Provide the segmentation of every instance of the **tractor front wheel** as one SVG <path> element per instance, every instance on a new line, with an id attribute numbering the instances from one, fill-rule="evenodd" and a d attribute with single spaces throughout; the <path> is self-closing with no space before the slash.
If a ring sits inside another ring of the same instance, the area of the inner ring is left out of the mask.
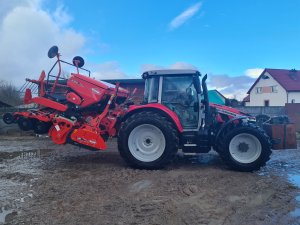
<path id="1" fill-rule="evenodd" d="M 118 143 L 118 147 L 120 154 L 129 165 L 135 168 L 148 169 L 158 169 L 167 165 L 174 157 L 178 149 L 178 132 L 170 121 L 165 117 L 153 112 L 141 112 L 131 115 L 123 124 L 119 132 Z"/>
<path id="2" fill-rule="evenodd" d="M 264 166 L 269 159 L 271 154 L 271 150 L 270 148 L 271 144 L 269 138 L 264 131 L 260 128 L 251 124 L 242 124 L 233 128 L 229 131 L 223 135 L 219 141 L 218 151 L 222 158 L 228 166 L 235 170 L 249 172 L 257 170 Z"/>

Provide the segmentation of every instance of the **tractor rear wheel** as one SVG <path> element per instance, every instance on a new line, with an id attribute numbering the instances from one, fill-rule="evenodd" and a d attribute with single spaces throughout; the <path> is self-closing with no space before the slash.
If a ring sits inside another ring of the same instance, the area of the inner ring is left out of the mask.
<path id="1" fill-rule="evenodd" d="M 153 112 L 139 112 L 131 116 L 123 123 L 118 135 L 118 148 L 121 156 L 129 165 L 135 168 L 148 169 L 158 169 L 167 165 L 176 155 L 178 148 L 178 132 L 170 121 L 165 117 Z"/>
<path id="2" fill-rule="evenodd" d="M 218 149 L 218 151 L 222 158 L 229 167 L 235 170 L 247 172 L 258 170 L 265 165 L 270 158 L 271 152 L 271 146 L 270 139 L 262 129 L 258 127 L 251 124 L 243 124 L 232 128 L 220 138 Z"/>

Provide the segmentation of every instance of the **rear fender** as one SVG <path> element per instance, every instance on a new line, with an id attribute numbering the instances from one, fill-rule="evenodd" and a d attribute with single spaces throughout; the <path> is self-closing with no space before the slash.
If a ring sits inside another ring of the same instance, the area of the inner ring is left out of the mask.
<path id="1" fill-rule="evenodd" d="M 122 121 L 124 121 L 129 117 L 135 113 L 143 111 L 151 111 L 159 113 L 164 116 L 168 118 L 175 126 L 180 133 L 184 132 L 183 131 L 183 128 L 179 119 L 176 113 L 171 110 L 167 107 L 161 104 L 156 103 L 152 103 L 154 104 L 150 104 L 137 106 L 134 105 L 130 106 L 128 111 L 124 116 L 122 119 Z"/>

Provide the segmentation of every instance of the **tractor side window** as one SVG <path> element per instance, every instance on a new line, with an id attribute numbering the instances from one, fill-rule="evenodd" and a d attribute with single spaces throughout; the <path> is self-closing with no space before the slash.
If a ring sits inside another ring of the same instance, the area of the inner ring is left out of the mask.
<path id="1" fill-rule="evenodd" d="M 158 98 L 159 82 L 159 77 L 151 77 L 153 78 L 148 78 L 146 81 L 144 95 L 144 102 L 147 103 L 153 103 L 158 102 Z"/>

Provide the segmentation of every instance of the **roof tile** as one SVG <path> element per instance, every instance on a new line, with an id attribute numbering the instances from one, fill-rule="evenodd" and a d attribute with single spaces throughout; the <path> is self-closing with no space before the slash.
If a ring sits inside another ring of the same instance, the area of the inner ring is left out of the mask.
<path id="1" fill-rule="evenodd" d="M 295 70 L 293 73 L 291 70 L 277 69 L 266 69 L 267 72 L 287 91 L 300 91 L 300 72 L 299 70 Z M 292 74 L 294 75 L 291 75 Z"/>

